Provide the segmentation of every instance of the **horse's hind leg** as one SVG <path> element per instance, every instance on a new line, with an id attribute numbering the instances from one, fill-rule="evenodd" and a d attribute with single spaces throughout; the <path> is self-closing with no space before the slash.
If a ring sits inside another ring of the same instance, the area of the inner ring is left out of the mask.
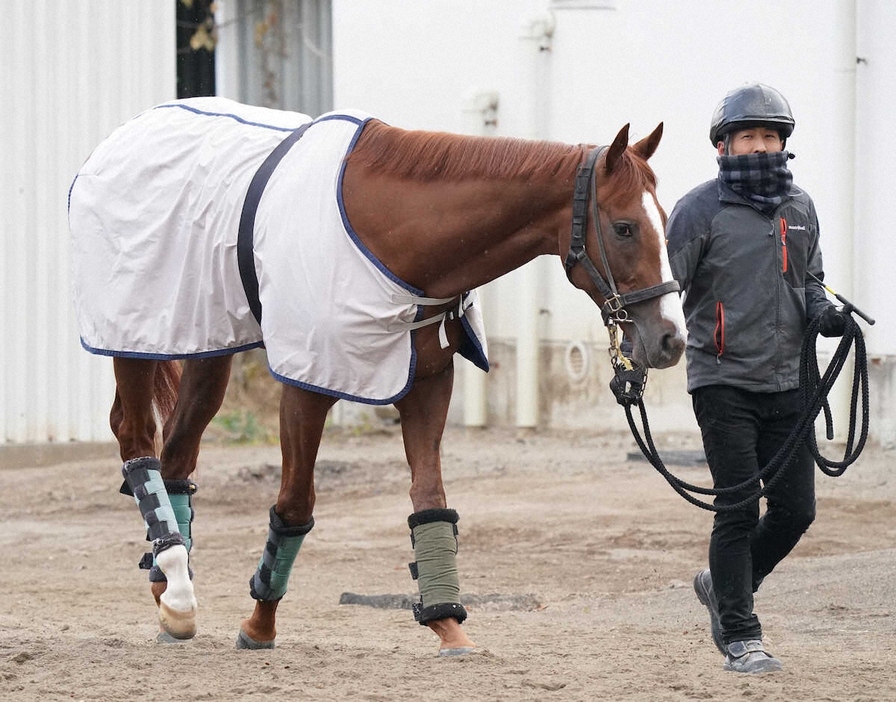
<path id="1" fill-rule="evenodd" d="M 159 398 L 156 394 L 167 385 L 158 383 L 157 374 L 165 374 L 167 367 L 157 361 L 116 357 L 113 362 L 116 380 L 116 395 L 110 417 L 111 427 L 118 441 L 123 464 L 122 471 L 125 481 L 122 491 L 133 496 L 142 514 L 147 531 L 147 538 L 152 542 L 153 556 L 161 569 L 177 586 L 160 604 L 160 624 L 169 635 L 178 639 L 191 638 L 195 633 L 195 614 L 196 604 L 188 574 L 188 558 L 184 540 L 178 529 L 177 522 L 161 473 L 161 463 L 156 456 L 155 445 L 156 426 L 153 411 L 154 399 L 166 407 L 172 398 Z"/>
<path id="2" fill-rule="evenodd" d="M 193 515 L 192 496 L 196 490 L 196 485 L 190 478 L 197 465 L 202 435 L 222 404 L 229 379 L 233 355 L 185 360 L 180 383 L 177 402 L 163 429 L 163 447 L 161 453 L 161 473 L 188 555 L 192 546 L 192 525 Z M 166 602 L 187 601 L 192 597 L 191 572 L 188 567 L 186 574 L 179 571 L 173 578 L 158 562 L 150 569 L 151 590 L 160 609 L 160 617 L 166 610 Z"/>
<path id="3" fill-rule="evenodd" d="M 153 416 L 153 393 L 158 392 L 157 375 L 163 368 L 155 361 L 115 358 L 117 389 L 111 417 L 112 428 L 119 441 L 124 467 L 125 489 L 135 496 L 146 524 L 148 537 L 153 543 L 152 567 L 146 558 L 142 565 L 149 567 L 153 594 L 159 607 L 160 624 L 165 632 L 177 639 L 191 638 L 195 632 L 195 600 L 189 572 L 188 550 L 191 544 L 192 493 L 195 488 L 187 479 L 195 468 L 199 443 L 203 431 L 220 406 L 229 375 L 231 356 L 187 361 L 173 414 L 165 424 L 165 441 L 161 463 L 155 456 L 155 422 Z M 173 398 L 167 398 L 161 405 L 171 404 Z"/>
<path id="4" fill-rule="evenodd" d="M 161 457 L 164 479 L 169 480 L 186 480 L 196 468 L 203 433 L 222 405 L 229 380 L 232 363 L 232 355 L 214 357 L 186 360 L 181 378 L 177 404 L 174 411 L 165 424 L 163 431 L 164 442 Z"/>
<path id="5" fill-rule="evenodd" d="M 405 450 L 412 476 L 411 497 L 414 512 L 408 519 L 416 560 L 411 564 L 412 576 L 418 583 L 421 599 L 414 611 L 416 621 L 427 626 L 440 637 L 440 656 L 466 654 L 476 648 L 461 626 L 467 614 L 460 601 L 460 590 L 456 563 L 458 514 L 447 507 L 440 462 L 440 444 L 446 421 L 453 383 L 453 365 L 449 364 L 443 371 L 417 380 L 405 397 L 394 404 L 400 413 Z"/>
<path id="6" fill-rule="evenodd" d="M 280 410 L 280 434 L 282 457 L 281 487 L 276 504 L 269 510 L 270 524 L 265 548 L 255 573 L 250 581 L 250 595 L 257 601 L 252 615 L 242 622 L 236 646 L 242 649 L 256 649 L 273 648 L 276 635 L 276 609 L 286 591 L 293 564 L 305 536 L 314 525 L 313 510 L 315 502 L 314 479 L 314 467 L 328 411 L 335 402 L 335 398 L 284 385 L 282 391 Z"/>
<path id="7" fill-rule="evenodd" d="M 119 444 L 120 455 L 124 462 L 142 456 L 155 456 L 155 444 L 156 426 L 153 411 L 153 400 L 155 385 L 155 375 L 159 366 L 159 361 L 114 357 L 113 364 L 116 382 L 116 394 L 110 414 L 110 426 Z"/>

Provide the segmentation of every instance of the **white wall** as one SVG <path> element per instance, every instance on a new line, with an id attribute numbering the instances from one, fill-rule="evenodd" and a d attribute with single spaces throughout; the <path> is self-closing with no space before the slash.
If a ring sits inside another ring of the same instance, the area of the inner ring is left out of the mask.
<path id="1" fill-rule="evenodd" d="M 726 0 L 604 0 L 600 2 L 526 0 L 333 0 L 335 106 L 363 108 L 400 127 L 476 131 L 470 110 L 472 95 L 493 91 L 500 99 L 494 133 L 577 142 L 608 142 L 626 121 L 636 139 L 664 120 L 666 135 L 652 163 L 660 178 L 660 199 L 668 210 L 689 187 L 715 175 L 716 164 L 707 133 L 711 112 L 724 91 L 746 80 L 763 80 L 781 89 L 792 103 L 798 126 L 788 145 L 798 156 L 791 169 L 819 206 L 829 281 L 879 320 L 865 331 L 878 383 L 872 387 L 878 430 L 889 443 L 896 443 L 896 306 L 889 305 L 890 261 L 896 248 L 888 225 L 894 167 L 888 129 L 896 108 L 896 13 L 890 0 Z M 97 142 L 130 116 L 175 94 L 174 2 L 7 0 L 0 30 L 0 134 L 5 164 L 0 174 L 0 327 L 4 330 L 0 376 L 0 442 L 108 440 L 107 413 L 114 389 L 109 361 L 81 351 L 71 313 L 65 203 L 72 176 Z M 593 306 L 567 283 L 558 258 L 546 257 L 482 290 L 490 338 L 513 347 L 520 319 L 513 292 L 533 282 L 538 334 L 544 343 L 580 341 L 603 346 L 605 335 Z M 652 376 L 651 384 L 667 407 L 685 402 L 681 368 Z M 549 52 L 539 54 L 530 36 L 545 17 L 555 24 Z M 560 9 L 591 4 L 606 9 Z M 513 391 L 499 401 L 513 403 Z"/>
<path id="2" fill-rule="evenodd" d="M 852 191 L 848 184 L 854 150 L 851 133 L 855 64 L 853 3 L 776 0 L 719 3 L 708 0 L 644 0 L 595 3 L 616 9 L 552 9 L 555 20 L 547 91 L 536 99 L 548 105 L 547 138 L 569 142 L 609 142 L 622 125 L 631 122 L 633 140 L 646 135 L 661 121 L 665 123 L 665 139 L 652 163 L 660 179 L 659 198 L 668 211 L 689 188 L 716 175 L 715 151 L 708 139 L 709 118 L 726 90 L 753 79 L 778 87 L 790 100 L 798 126 L 787 146 L 799 156 L 791 165 L 797 181 L 814 196 L 821 215 L 828 274 L 847 295 L 851 273 Z M 498 134 L 532 137 L 531 116 L 519 111 L 531 108 L 521 36 L 531 20 L 552 10 L 549 0 L 481 0 L 477 2 L 389 0 L 374 3 L 334 0 L 336 107 L 359 106 L 400 127 L 464 131 L 464 107 L 469 95 L 481 90 L 497 91 L 500 100 Z M 550 289 L 551 321 L 545 333 L 553 339 L 580 333 L 585 299 L 567 286 L 559 264 L 552 267 L 559 290 Z M 502 335 L 500 318 L 492 332 Z"/>
<path id="3" fill-rule="evenodd" d="M 71 180 L 94 146 L 119 124 L 143 109 L 175 95 L 175 6 L 173 2 L 123 2 L 119 0 L 79 0 L 75 2 L 55 2 L 51 0 L 5 0 L 3 21 L 0 25 L 0 105 L 0 131 L 4 161 L 0 174 L 0 328 L 3 332 L 0 378 L 0 443 L 111 439 L 107 418 L 114 392 L 111 363 L 81 350 L 73 318 L 69 283 L 67 195 Z"/>
<path id="4" fill-rule="evenodd" d="M 334 0 L 335 106 L 363 108 L 400 127 L 465 131 L 470 127 L 464 111 L 472 93 L 491 90 L 499 96 L 497 135 L 536 136 L 567 142 L 608 143 L 623 124 L 631 122 L 633 140 L 648 134 L 661 120 L 665 125 L 664 139 L 651 163 L 660 178 L 659 197 L 667 212 L 688 189 L 716 175 L 715 151 L 708 139 L 709 122 L 716 104 L 728 90 L 747 81 L 763 81 L 780 89 L 791 103 L 797 127 L 787 146 L 798 157 L 790 163 L 797 182 L 813 196 L 819 212 L 828 282 L 879 320 L 877 326 L 865 328 L 869 351 L 881 358 L 896 355 L 896 307 L 886 304 L 888 254 L 896 250 L 884 225 L 894 167 L 891 149 L 884 136 L 896 106 L 896 51 L 892 44 L 896 13 L 888 0 L 727 0 L 608 0 L 603 2 L 532 0 L 381 0 L 374 2 Z M 581 341 L 604 345 L 605 334 L 593 304 L 566 282 L 559 257 L 529 263 L 536 273 L 518 271 L 486 287 L 484 295 L 489 338 L 514 344 L 520 316 L 516 303 L 521 282 L 537 281 L 539 326 L 542 342 Z M 548 17 L 554 25 L 542 86 L 533 94 L 532 42 L 521 38 L 539 17 Z M 666 382 L 684 388 L 683 365 L 664 373 Z M 878 411 L 886 415 L 896 398 L 885 397 Z M 856 53 L 868 55 L 867 63 L 856 64 Z M 834 347 L 825 341 L 822 352 Z"/>
<path id="5" fill-rule="evenodd" d="M 896 148 L 890 135 L 896 112 L 896 55 L 896 6 L 890 0 L 859 0 L 857 55 L 861 61 L 857 67 L 857 126 L 855 147 L 856 196 L 853 298 L 860 307 L 876 318 L 877 323 L 866 335 L 870 351 L 876 355 L 896 355 L 896 305 L 892 304 L 893 273 L 890 266 L 896 257 L 896 234 L 892 225 L 893 199 L 891 192 L 896 179 Z M 836 173 L 827 176 L 836 186 Z"/>

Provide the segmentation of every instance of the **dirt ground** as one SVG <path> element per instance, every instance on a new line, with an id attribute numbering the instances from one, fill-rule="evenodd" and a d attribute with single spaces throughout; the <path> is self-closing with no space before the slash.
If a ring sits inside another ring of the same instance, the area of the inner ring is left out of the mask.
<path id="1" fill-rule="evenodd" d="M 470 614 L 466 629 L 483 650 L 477 656 L 437 659 L 437 639 L 406 610 L 339 604 L 342 594 L 414 596 L 407 565 L 413 558 L 406 523 L 408 477 L 397 427 L 363 431 L 329 430 L 319 456 L 316 526 L 303 547 L 279 613 L 277 650 L 248 652 L 233 649 L 239 623 L 252 609 L 248 586 L 267 533 L 267 511 L 278 491 L 278 447 L 206 445 L 196 480 L 193 566 L 200 613 L 198 637 L 184 644 L 156 644 L 157 618 L 144 573 L 135 567 L 146 545 L 137 507 L 118 493 L 120 478 L 114 449 L 104 458 L 0 469 L 3 560 L 0 572 L 0 696 L 5 700 L 508 700 L 731 700 L 860 702 L 896 699 L 894 656 L 896 581 L 893 453 L 870 448 L 843 478 L 819 477 L 819 519 L 795 551 L 766 582 L 756 600 L 770 649 L 783 660 L 785 671 L 760 677 L 726 673 L 709 636 L 708 617 L 691 590 L 692 575 L 704 566 L 711 516 L 680 499 L 646 463 L 628 457 L 636 448 L 630 436 L 552 432 L 518 435 L 514 430 L 448 430 L 442 449 L 449 503 L 461 515 L 459 567 Z M 697 449 L 693 435 L 656 436 L 661 451 Z M 706 484 L 705 466 L 676 466 L 684 479 Z"/>

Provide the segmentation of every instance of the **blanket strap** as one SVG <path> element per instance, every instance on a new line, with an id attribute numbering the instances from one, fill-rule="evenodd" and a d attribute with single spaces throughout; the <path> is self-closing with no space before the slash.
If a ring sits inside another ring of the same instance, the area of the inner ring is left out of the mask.
<path id="1" fill-rule="evenodd" d="M 441 323 L 439 332 L 440 348 L 445 349 L 449 344 L 445 327 L 446 322 L 463 317 L 466 310 L 473 305 L 473 298 L 466 293 L 458 298 L 430 298 L 398 295 L 393 297 L 394 301 L 412 304 L 433 306 L 447 303 L 457 299 L 458 303 L 456 309 L 450 309 L 432 317 L 411 322 L 397 321 L 388 325 L 387 330 L 392 331 L 408 331 L 417 329 L 437 323 Z"/>
<path id="2" fill-rule="evenodd" d="M 237 257 L 240 276 L 250 309 L 257 322 L 261 323 L 262 310 L 259 295 L 259 284 L 255 267 L 253 242 L 256 213 L 263 192 L 273 172 L 290 149 L 314 122 L 308 122 L 290 133 L 267 157 L 253 177 L 248 187 L 239 222 L 237 246 Z"/>

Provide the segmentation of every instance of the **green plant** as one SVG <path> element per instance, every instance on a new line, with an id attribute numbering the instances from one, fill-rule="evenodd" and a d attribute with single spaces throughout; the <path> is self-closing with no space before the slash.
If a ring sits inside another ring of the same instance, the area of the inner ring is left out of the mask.
<path id="1" fill-rule="evenodd" d="M 223 434 L 222 439 L 225 443 L 242 444 L 253 444 L 268 443 L 272 440 L 270 434 L 259 422 L 254 412 L 244 410 L 237 410 L 218 415 L 213 421 L 213 425 Z"/>

